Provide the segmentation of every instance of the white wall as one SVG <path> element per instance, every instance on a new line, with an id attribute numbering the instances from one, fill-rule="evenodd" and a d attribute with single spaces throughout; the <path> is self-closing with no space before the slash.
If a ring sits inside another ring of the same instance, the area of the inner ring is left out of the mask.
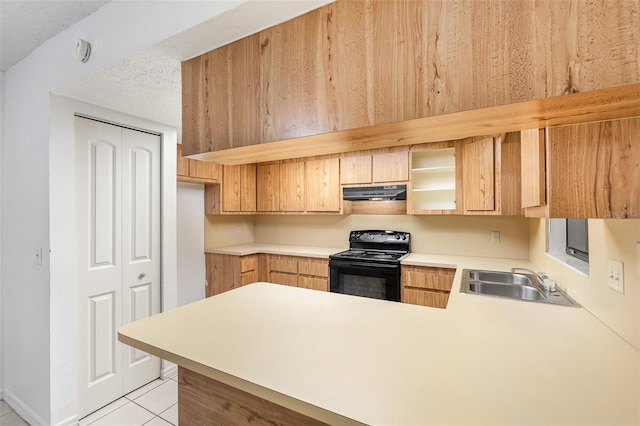
<path id="1" fill-rule="evenodd" d="M 0 176 L 2 175 L 3 169 L 2 165 L 4 138 L 5 102 L 5 72 L 0 70 Z M 3 290 L 2 279 L 0 278 L 0 399 L 2 399 L 4 395 L 4 368 L 3 349 L 5 345 L 3 337 Z M 2 193 L 2 188 L 0 184 L 0 223 L 2 223 L 2 214 L 3 208 L 1 207 Z M 0 238 L 0 259 L 2 259 L 2 247 L 3 245 Z M 0 277 L 2 276 L 2 266 L 0 261 Z"/>
<path id="2" fill-rule="evenodd" d="M 243 4 L 246 0 L 213 1 L 110 2 L 98 11 L 48 41 L 6 72 L 5 111 L 3 122 L 0 194 L 2 198 L 1 226 L 2 244 L 1 274 L 2 296 L 2 354 L 4 362 L 4 396 L 18 413 L 32 424 L 73 424 L 75 420 L 75 385 L 71 384 L 75 360 L 69 346 L 71 317 L 72 279 L 73 240 L 67 216 L 73 188 L 64 185 L 72 181 L 73 168 L 69 158 L 68 126 L 61 130 L 66 139 L 50 140 L 50 118 L 55 127 L 58 119 L 69 120 L 68 113 L 49 109 L 50 93 L 125 59 L 130 55 Z M 242 30 L 235 26 L 234 38 L 246 35 L 272 24 L 319 6 L 316 1 L 269 2 L 269 13 L 256 18 L 251 4 L 224 22 L 240 22 Z M 93 43 L 92 58 L 85 64 L 75 60 L 70 53 L 78 37 Z M 43 255 L 41 266 L 34 262 L 34 251 L 41 246 Z M 167 306 L 176 306 L 174 294 L 162 302 Z M 175 171 L 168 178 L 175 191 Z M 218 41 L 225 44 L 223 33 Z M 229 28 L 218 24 L 216 28 Z M 172 228 L 175 233 L 175 216 Z"/>
<path id="3" fill-rule="evenodd" d="M 180 306 L 205 298 L 205 285 L 204 224 L 204 186 L 200 184 L 178 183 L 177 188 L 177 303 Z"/>
<path id="4" fill-rule="evenodd" d="M 392 229 L 411 233 L 411 251 L 420 253 L 444 254 L 521 259 L 529 259 L 528 236 L 528 221 L 524 217 L 459 216 L 372 215 L 323 216 L 319 215 L 302 216 L 288 215 L 263 215 L 255 217 L 255 243 L 273 243 L 297 245 L 313 245 L 323 247 L 348 247 L 348 238 L 350 230 L 363 229 Z M 491 231 L 501 231 L 501 243 L 491 243 Z M 207 247 L 214 247 L 214 245 L 207 240 Z"/>
<path id="5" fill-rule="evenodd" d="M 57 142 L 49 141 L 49 92 L 123 59 L 135 52 L 195 25 L 241 2 L 111 2 L 97 12 L 47 42 L 6 72 L 6 81 L 2 168 L 2 289 L 4 380 L 4 397 L 31 424 L 66 424 L 75 421 L 75 385 L 72 381 L 75 359 L 69 347 L 71 320 L 70 315 L 73 280 L 69 281 L 73 270 L 67 262 L 57 263 L 71 255 L 72 237 L 63 233 L 69 230 L 68 219 L 63 217 L 71 190 L 62 183 L 71 179 L 72 163 L 64 160 L 68 151 L 68 139 L 59 152 Z M 90 61 L 84 64 L 74 60 L 70 52 L 77 38 L 100 42 L 100 49 L 95 49 Z M 43 265 L 35 265 L 33 253 L 37 247 L 43 247 Z M 49 153 L 51 148 L 51 163 L 62 166 L 53 171 L 50 192 Z"/>
<path id="6" fill-rule="evenodd" d="M 557 280 L 557 284 L 594 315 L 637 349 L 640 350 L 640 276 L 636 269 L 640 267 L 636 258 L 636 244 L 640 243 L 640 219 L 592 219 L 588 220 L 589 232 L 589 274 L 586 275 L 564 264 L 545 252 L 547 233 L 546 219 L 530 219 L 530 259 L 538 268 Z M 625 293 L 621 294 L 608 287 L 608 259 L 623 261 L 624 267 Z"/>
<path id="7" fill-rule="evenodd" d="M 168 310 L 177 306 L 176 231 L 176 188 L 175 183 L 177 134 L 175 129 L 156 123 L 64 98 L 52 95 L 50 109 L 51 113 L 50 156 L 50 244 L 51 248 L 50 259 L 51 268 L 50 322 L 51 344 L 50 359 L 51 395 L 52 415 L 57 413 L 61 420 L 53 423 L 68 423 L 75 420 L 76 390 L 76 337 L 75 333 L 76 319 L 75 315 L 76 291 L 75 273 L 77 269 L 76 263 L 75 226 L 75 199 L 74 114 L 78 113 L 102 119 L 113 123 L 156 132 L 162 134 L 162 179 L 161 186 L 162 208 L 162 310 Z M 162 368 L 168 368 L 166 362 Z"/>

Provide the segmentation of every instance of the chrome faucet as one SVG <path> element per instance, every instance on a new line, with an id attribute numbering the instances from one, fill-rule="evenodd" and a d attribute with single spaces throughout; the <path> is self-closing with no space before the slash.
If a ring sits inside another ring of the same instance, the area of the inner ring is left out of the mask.
<path id="1" fill-rule="evenodd" d="M 511 273 L 515 273 L 518 271 L 524 271 L 528 272 L 536 277 L 537 283 L 546 293 L 555 289 L 555 282 L 549 279 L 549 277 L 543 272 L 536 272 L 532 270 L 525 268 L 515 267 L 511 269 Z"/>

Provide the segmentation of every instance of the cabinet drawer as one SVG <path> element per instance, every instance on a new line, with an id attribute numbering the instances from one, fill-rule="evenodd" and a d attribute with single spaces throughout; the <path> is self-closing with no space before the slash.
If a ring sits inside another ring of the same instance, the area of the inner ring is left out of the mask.
<path id="1" fill-rule="evenodd" d="M 319 277 L 328 277 L 328 261 L 323 259 L 317 259 L 307 258 L 298 262 L 298 273 L 302 275 L 307 275 Z"/>
<path id="2" fill-rule="evenodd" d="M 450 291 L 452 286 L 455 273 L 455 269 L 406 266 L 402 266 L 402 285 L 408 287 L 413 287 L 446 291 Z"/>
<path id="3" fill-rule="evenodd" d="M 280 284 L 297 287 L 297 275 L 293 274 L 282 273 L 276 272 L 270 272 L 270 282 Z"/>
<path id="4" fill-rule="evenodd" d="M 258 261 L 257 259 L 257 255 L 246 255 L 248 256 L 244 256 L 240 257 L 240 264 L 241 272 L 245 272 L 257 270 Z"/>
<path id="5" fill-rule="evenodd" d="M 291 273 L 296 274 L 298 271 L 298 262 L 296 258 L 285 256 L 271 256 L 270 259 L 269 266 L 270 266 L 269 270 L 272 271 Z"/>
<path id="6" fill-rule="evenodd" d="M 258 271 L 256 270 L 250 270 L 252 271 L 242 272 L 241 274 L 240 281 L 242 286 L 253 283 L 259 281 L 258 278 Z"/>
<path id="7" fill-rule="evenodd" d="M 449 296 L 449 292 L 438 292 L 426 290 L 403 288 L 402 293 L 402 302 L 407 303 L 438 308 L 446 308 Z"/>
<path id="8" fill-rule="evenodd" d="M 328 291 L 328 279 L 324 278 L 305 276 L 299 276 L 297 281 L 298 287 L 304 288 L 324 291 Z"/>

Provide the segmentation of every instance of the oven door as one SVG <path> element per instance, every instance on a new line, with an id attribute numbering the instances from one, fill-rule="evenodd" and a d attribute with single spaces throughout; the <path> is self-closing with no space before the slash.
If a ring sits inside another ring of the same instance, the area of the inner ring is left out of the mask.
<path id="1" fill-rule="evenodd" d="M 400 302 L 400 265 L 393 265 L 351 260 L 347 261 L 335 259 L 331 259 L 329 263 L 330 269 L 330 291 L 339 293 Z"/>

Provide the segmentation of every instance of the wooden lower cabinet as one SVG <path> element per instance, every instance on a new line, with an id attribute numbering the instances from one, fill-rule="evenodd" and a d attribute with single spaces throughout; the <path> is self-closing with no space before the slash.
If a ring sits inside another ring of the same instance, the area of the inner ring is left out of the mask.
<path id="1" fill-rule="evenodd" d="M 324 291 L 328 291 L 328 259 L 297 256 L 262 254 L 254 254 L 242 256 L 206 253 L 206 272 L 208 285 L 206 291 L 206 296 L 208 297 L 242 286 L 259 281 L 266 281 L 279 284 Z"/>
<path id="2" fill-rule="evenodd" d="M 258 425 L 297 425 L 304 426 L 327 425 L 324 423 L 264 399 L 182 367 L 178 367 L 178 397 L 180 406 L 179 413 L 179 423 L 186 425 L 237 425 L 254 423 Z"/>
<path id="3" fill-rule="evenodd" d="M 206 292 L 206 296 L 209 297 L 248 284 L 259 281 L 258 258 L 257 254 L 242 256 L 207 253 L 205 256 L 207 285 Z"/>
<path id="4" fill-rule="evenodd" d="M 269 281 L 274 283 L 324 291 L 328 291 L 328 260 L 326 259 L 279 255 L 269 255 L 268 270 Z"/>
<path id="5" fill-rule="evenodd" d="M 402 265 L 401 273 L 402 293 L 402 302 L 439 308 L 446 308 L 456 269 L 450 268 L 427 267 L 408 265 Z"/>

